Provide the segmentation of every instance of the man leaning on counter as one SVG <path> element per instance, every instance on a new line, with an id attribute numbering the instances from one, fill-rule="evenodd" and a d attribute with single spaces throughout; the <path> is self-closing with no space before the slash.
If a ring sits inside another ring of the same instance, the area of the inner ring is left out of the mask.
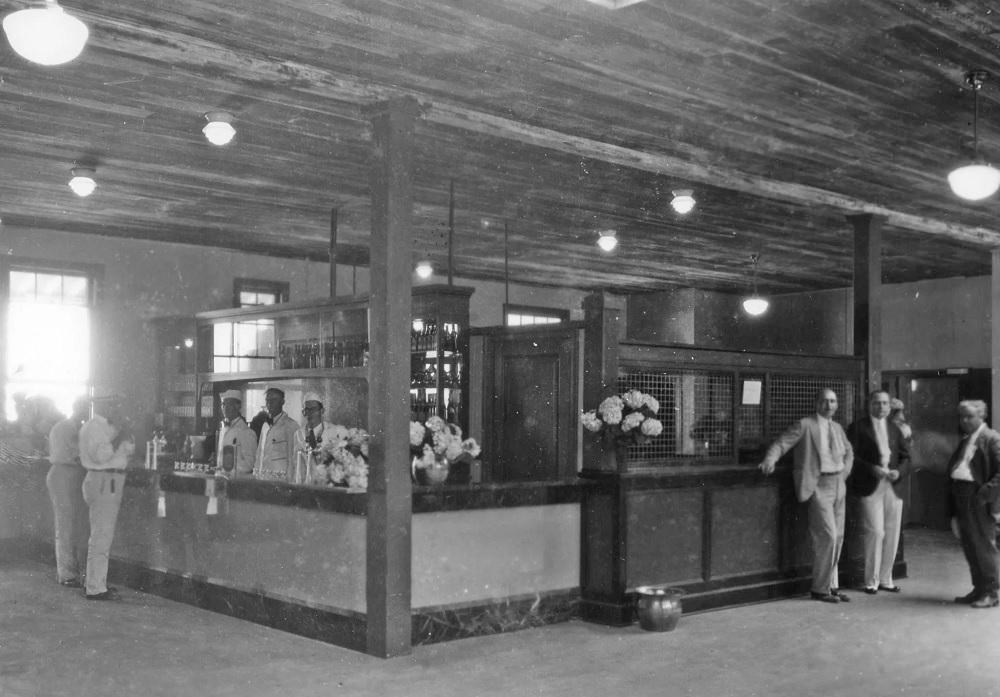
<path id="1" fill-rule="evenodd" d="M 299 428 L 299 424 L 284 412 L 285 395 L 283 390 L 271 386 L 265 393 L 265 403 L 269 420 L 263 425 L 257 452 L 256 464 L 254 472 L 257 478 L 291 481 L 294 475 L 295 459 L 295 435 Z"/>

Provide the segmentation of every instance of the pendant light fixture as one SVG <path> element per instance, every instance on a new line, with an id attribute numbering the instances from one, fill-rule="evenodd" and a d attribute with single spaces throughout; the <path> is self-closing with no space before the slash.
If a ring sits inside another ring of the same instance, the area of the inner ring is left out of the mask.
<path id="1" fill-rule="evenodd" d="M 610 252 L 614 250 L 618 243 L 615 229 L 609 229 L 598 232 L 599 236 L 596 244 L 605 252 Z"/>
<path id="2" fill-rule="evenodd" d="M 743 310 L 749 315 L 755 317 L 763 314 L 769 309 L 769 301 L 763 298 L 758 294 L 757 285 L 757 266 L 759 255 L 758 253 L 751 254 L 752 270 L 752 296 L 745 298 L 742 302 Z"/>
<path id="3" fill-rule="evenodd" d="M 12 13 L 4 17 L 2 24 L 9 43 L 14 51 L 29 61 L 48 66 L 64 64 L 74 59 L 82 52 L 89 35 L 88 27 L 80 20 L 64 11 L 55 0 L 46 0 L 38 6 Z"/>
<path id="4" fill-rule="evenodd" d="M 973 142 L 973 161 L 951 171 L 948 176 L 949 185 L 954 193 L 961 198 L 972 201 L 982 200 L 994 194 L 1000 187 L 1000 172 L 978 156 L 978 109 L 979 93 L 984 83 L 991 75 L 985 70 L 973 70 L 965 74 L 965 83 L 973 89 L 974 99 Z"/>
<path id="5" fill-rule="evenodd" d="M 84 198 L 90 196 L 96 188 L 96 182 L 94 178 L 95 170 L 89 167 L 75 167 L 71 169 L 71 178 L 68 184 L 72 191 L 77 195 Z"/>
<path id="6" fill-rule="evenodd" d="M 415 271 L 418 277 L 422 279 L 428 279 L 433 273 L 433 267 L 430 261 L 422 260 L 416 266 Z"/>
<path id="7" fill-rule="evenodd" d="M 679 214 L 683 215 L 688 213 L 695 207 L 696 201 L 693 196 L 693 191 L 688 189 L 672 190 L 673 197 L 671 201 L 671 207 Z"/>
<path id="8" fill-rule="evenodd" d="M 221 146 L 228 144 L 236 134 L 236 130 L 232 125 L 233 117 L 230 113 L 223 111 L 213 111 L 205 114 L 205 117 L 208 122 L 204 127 L 202 131 L 208 141 L 214 145 Z"/>

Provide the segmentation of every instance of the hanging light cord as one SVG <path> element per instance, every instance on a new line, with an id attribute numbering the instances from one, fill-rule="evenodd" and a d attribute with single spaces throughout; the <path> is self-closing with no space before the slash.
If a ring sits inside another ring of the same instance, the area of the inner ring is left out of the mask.
<path id="1" fill-rule="evenodd" d="M 757 284 L 757 263 L 760 254 L 756 253 L 751 254 L 752 268 L 752 277 L 753 297 L 758 297 Z"/>

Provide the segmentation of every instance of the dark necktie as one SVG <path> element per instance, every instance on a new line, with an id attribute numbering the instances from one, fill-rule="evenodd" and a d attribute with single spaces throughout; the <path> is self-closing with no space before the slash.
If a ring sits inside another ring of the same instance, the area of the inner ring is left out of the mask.
<path id="1" fill-rule="evenodd" d="M 317 440 L 313 430 L 310 428 L 307 432 L 307 443 L 311 449 L 315 449 L 317 445 Z"/>

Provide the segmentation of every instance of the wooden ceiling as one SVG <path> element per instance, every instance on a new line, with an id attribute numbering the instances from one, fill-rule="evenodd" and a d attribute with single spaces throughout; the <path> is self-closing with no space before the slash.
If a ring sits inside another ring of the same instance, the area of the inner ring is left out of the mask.
<path id="1" fill-rule="evenodd" d="M 338 209 L 341 259 L 365 264 L 370 224 L 368 181 L 370 126 L 363 107 L 394 96 L 411 95 L 423 106 L 416 141 L 415 247 L 445 270 L 450 180 L 455 182 L 454 273 L 460 277 L 504 279 L 504 226 L 510 234 L 510 281 L 626 292 L 680 285 L 735 292 L 747 290 L 751 254 L 760 253 L 760 287 L 771 293 L 849 286 L 852 275 L 852 231 L 845 214 L 874 213 L 883 221 L 885 283 L 990 273 L 990 249 L 1000 245 L 996 197 L 975 205 L 961 201 L 949 192 L 944 176 L 969 151 L 974 97 L 963 83 L 964 71 L 980 67 L 998 75 L 980 93 L 979 152 L 1000 159 L 1000 15 L 993 1 L 908 0 L 649 0 L 614 11 L 583 0 L 216 0 L 66 1 L 63 6 L 88 24 L 92 36 L 82 56 L 67 66 L 45 68 L 24 62 L 3 41 L 0 47 L 0 217 L 5 225 L 192 244 L 326 260 L 331 208 Z M 238 134 L 228 147 L 211 147 L 200 134 L 205 111 L 232 111 Z M 73 164 L 97 166 L 98 190 L 80 200 L 65 186 Z M 696 211 L 681 217 L 670 209 L 671 189 L 693 189 Z M 610 255 L 595 247 L 598 230 L 616 228 L 621 245 Z M 3 12 L 24 8 L 27 0 L 5 2 Z"/>

